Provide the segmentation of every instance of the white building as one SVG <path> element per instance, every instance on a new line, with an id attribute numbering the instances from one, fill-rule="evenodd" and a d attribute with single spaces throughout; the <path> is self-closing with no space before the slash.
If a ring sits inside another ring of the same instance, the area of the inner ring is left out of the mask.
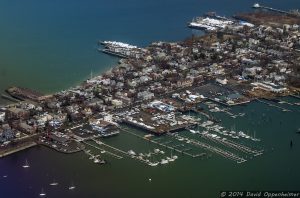
<path id="1" fill-rule="evenodd" d="M 0 112 L 0 122 L 4 122 L 5 118 L 5 112 Z"/>

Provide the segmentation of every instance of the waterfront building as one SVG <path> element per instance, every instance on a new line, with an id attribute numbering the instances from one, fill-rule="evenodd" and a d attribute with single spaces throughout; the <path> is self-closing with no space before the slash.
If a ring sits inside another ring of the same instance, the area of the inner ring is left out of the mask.
<path id="1" fill-rule="evenodd" d="M 14 119 L 25 119 L 29 117 L 30 113 L 29 111 L 19 108 L 18 108 L 12 107 L 14 108 L 8 108 L 6 112 L 6 116 L 7 120 Z"/>

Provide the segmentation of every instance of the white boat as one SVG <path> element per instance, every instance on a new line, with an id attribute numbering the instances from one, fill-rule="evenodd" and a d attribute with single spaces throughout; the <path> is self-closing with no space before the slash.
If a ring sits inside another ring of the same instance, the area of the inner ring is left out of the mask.
<path id="1" fill-rule="evenodd" d="M 137 154 L 132 150 L 129 150 L 128 153 L 129 155 L 134 156 Z"/>
<path id="2" fill-rule="evenodd" d="M 160 163 L 161 164 L 168 164 L 168 160 L 164 159 L 162 159 Z"/>
<path id="3" fill-rule="evenodd" d="M 29 168 L 30 166 L 26 158 L 25 164 L 21 167 L 25 168 Z"/>
<path id="4" fill-rule="evenodd" d="M 48 185 L 53 186 L 57 186 L 58 184 L 59 183 L 54 180 L 56 179 L 53 179 L 53 182 Z"/>
<path id="5" fill-rule="evenodd" d="M 160 149 L 154 149 L 154 153 L 159 153 L 160 151 Z"/>
<path id="6" fill-rule="evenodd" d="M 70 186 L 68 188 L 69 190 L 73 190 L 77 187 L 73 184 L 73 181 Z"/>
<path id="7" fill-rule="evenodd" d="M 171 156 L 172 157 L 167 157 L 167 160 L 170 162 L 172 162 L 176 160 Z"/>
<path id="8" fill-rule="evenodd" d="M 40 192 L 39 196 L 42 197 L 46 196 L 46 194 L 43 189 L 42 187 L 41 194 Z"/>
<path id="9" fill-rule="evenodd" d="M 152 162 L 148 164 L 151 166 L 153 166 L 153 167 L 158 165 L 160 163 L 156 162 Z"/>
<path id="10" fill-rule="evenodd" d="M 188 130 L 193 134 L 196 134 L 196 131 L 194 130 L 190 130 L 192 129 Z"/>
<path id="11" fill-rule="evenodd" d="M 92 160 L 96 157 L 94 155 L 90 155 L 89 159 Z"/>
<path id="12" fill-rule="evenodd" d="M 57 186 L 58 184 L 58 182 L 53 182 L 48 185 L 52 186 Z"/>
<path id="13" fill-rule="evenodd" d="M 95 158 L 94 161 L 94 163 L 100 163 L 100 160 L 97 158 Z"/>

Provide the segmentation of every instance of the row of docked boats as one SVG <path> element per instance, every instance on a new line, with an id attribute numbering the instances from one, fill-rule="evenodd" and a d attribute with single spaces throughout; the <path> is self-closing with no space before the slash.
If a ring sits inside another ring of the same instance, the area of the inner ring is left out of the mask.
<path id="1" fill-rule="evenodd" d="M 223 127 L 219 125 L 215 125 L 211 124 L 211 122 L 205 122 L 199 125 L 207 130 L 205 131 L 203 131 L 202 134 L 208 134 L 208 133 L 214 136 L 214 138 L 223 138 L 219 136 L 212 133 L 213 132 L 215 132 L 221 135 L 230 137 L 231 138 L 236 139 L 243 138 L 254 141 L 260 141 L 260 139 L 256 138 L 254 132 L 254 137 L 251 136 L 242 131 L 236 131 L 233 129 L 229 130 L 225 130 L 224 127 Z M 192 130 L 189 131 L 192 133 L 196 133 L 196 131 Z"/>
<path id="2" fill-rule="evenodd" d="M 171 152 L 171 156 L 169 156 L 165 158 L 163 158 L 159 161 L 154 161 L 153 159 L 153 155 L 160 155 L 158 154 L 164 155 L 165 153 L 164 151 L 157 148 L 155 149 L 154 150 L 152 154 L 152 152 L 146 153 L 140 153 L 137 155 L 133 150 L 129 150 L 127 153 L 133 158 L 135 158 L 144 162 L 148 164 L 148 165 L 153 167 L 159 165 L 159 164 L 164 165 L 169 163 L 170 162 L 174 162 L 177 158 L 178 160 L 178 156 L 172 154 L 172 150 Z M 151 160 L 148 158 L 152 158 Z"/>
<path id="3" fill-rule="evenodd" d="M 88 150 L 84 152 L 88 155 L 89 155 L 89 160 L 94 160 L 92 161 L 96 164 L 105 164 L 106 162 L 105 160 L 100 158 L 100 155 L 94 155 L 89 151 L 91 150 Z M 105 153 L 104 149 L 103 151 L 102 149 L 101 153 Z"/>

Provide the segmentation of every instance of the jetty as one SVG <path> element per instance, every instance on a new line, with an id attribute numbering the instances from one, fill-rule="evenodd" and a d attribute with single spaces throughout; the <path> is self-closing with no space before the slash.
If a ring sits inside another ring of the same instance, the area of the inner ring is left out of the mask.
<path id="1" fill-rule="evenodd" d="M 257 3 L 255 3 L 252 7 L 252 8 L 257 9 L 262 9 L 271 11 L 284 14 L 289 14 L 287 15 L 291 14 L 292 14 L 292 13 L 282 10 L 273 8 L 271 7 L 264 6 Z"/>
<path id="2" fill-rule="evenodd" d="M 43 94 L 40 93 L 34 90 L 28 89 L 30 88 L 16 87 L 11 87 L 5 90 L 10 96 L 19 100 L 29 100 L 38 102 L 43 95 Z"/>

